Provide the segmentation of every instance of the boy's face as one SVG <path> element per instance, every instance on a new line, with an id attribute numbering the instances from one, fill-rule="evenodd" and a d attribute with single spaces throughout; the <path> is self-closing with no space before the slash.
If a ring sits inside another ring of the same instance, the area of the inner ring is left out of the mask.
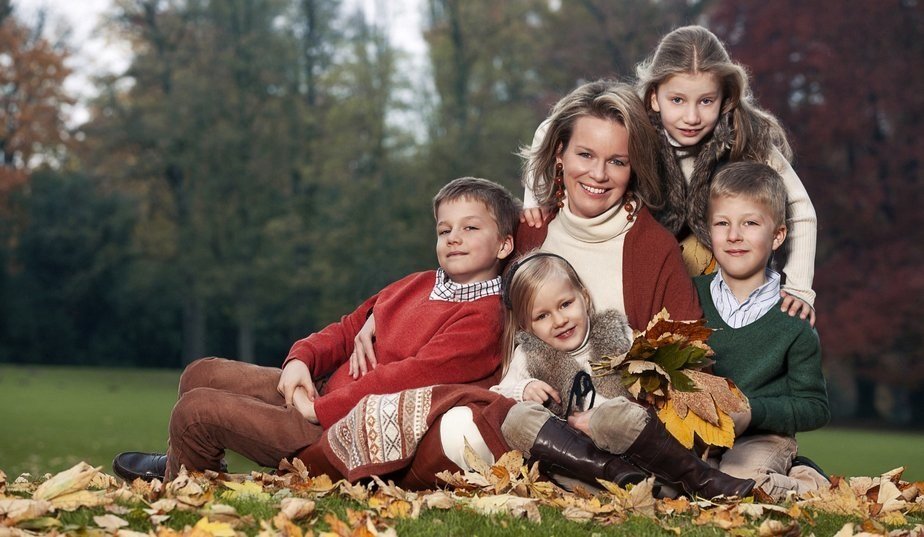
<path id="1" fill-rule="evenodd" d="M 460 198 L 442 202 L 436 211 L 437 229 L 437 240 L 436 251 L 439 264 L 453 282 L 464 284 L 488 280 L 496 277 L 499 272 L 499 262 L 513 252 L 513 240 L 512 236 L 501 237 L 495 219 L 485 204 L 479 201 Z"/>
<path id="2" fill-rule="evenodd" d="M 741 196 L 725 196 L 710 199 L 709 223 L 713 252 L 725 278 L 744 282 L 755 283 L 754 289 L 765 281 L 765 269 L 771 255 L 782 243 L 786 235 L 786 225 L 777 226 L 768 210 L 763 204 Z"/>

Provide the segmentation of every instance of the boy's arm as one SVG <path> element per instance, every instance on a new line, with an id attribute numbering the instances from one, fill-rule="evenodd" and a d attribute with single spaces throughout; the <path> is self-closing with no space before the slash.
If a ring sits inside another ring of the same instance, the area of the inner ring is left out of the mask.
<path id="1" fill-rule="evenodd" d="M 292 360 L 300 360 L 308 366 L 312 378 L 316 379 L 332 373 L 338 366 L 347 361 L 353 350 L 355 336 L 362 327 L 381 293 L 371 297 L 361 304 L 356 310 L 342 317 L 340 321 L 329 325 L 321 330 L 295 342 L 291 348 L 283 364 L 283 368 Z"/>
<path id="2" fill-rule="evenodd" d="M 750 399 L 752 414 L 750 429 L 776 432 L 789 435 L 822 427 L 829 422 L 830 418 L 825 380 L 822 372 L 820 346 L 817 333 L 804 322 L 804 327 L 789 349 L 786 360 L 788 369 L 786 378 L 790 394 L 772 397 L 754 397 Z"/>
<path id="3" fill-rule="evenodd" d="M 369 394 L 395 393 L 407 389 L 442 384 L 468 383 L 488 378 L 500 366 L 499 339 L 497 335 L 500 329 L 499 316 L 479 312 L 470 312 L 448 322 L 445 328 L 424 344 L 415 354 L 397 362 L 379 363 L 377 367 L 353 382 L 316 399 L 315 408 L 320 424 L 326 429 L 352 409 L 361 398 Z"/>

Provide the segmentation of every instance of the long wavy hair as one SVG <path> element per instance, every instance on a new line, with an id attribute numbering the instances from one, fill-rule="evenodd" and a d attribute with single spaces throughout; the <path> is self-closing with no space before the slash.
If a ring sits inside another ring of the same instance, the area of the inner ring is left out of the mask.
<path id="1" fill-rule="evenodd" d="M 677 28 L 664 36 L 651 56 L 636 67 L 637 90 L 654 125 L 660 125 L 660 114 L 652 110 L 651 101 L 659 86 L 673 76 L 680 74 L 693 75 L 703 73 L 714 74 L 719 81 L 722 92 L 722 107 L 718 122 L 727 121 L 731 129 L 732 138 L 728 156 L 729 161 L 751 160 L 767 163 L 773 150 L 777 147 L 787 160 L 792 160 L 792 152 L 784 129 L 773 115 L 759 107 L 750 89 L 748 73 L 743 66 L 733 61 L 721 41 L 709 30 L 701 26 L 694 25 Z"/>

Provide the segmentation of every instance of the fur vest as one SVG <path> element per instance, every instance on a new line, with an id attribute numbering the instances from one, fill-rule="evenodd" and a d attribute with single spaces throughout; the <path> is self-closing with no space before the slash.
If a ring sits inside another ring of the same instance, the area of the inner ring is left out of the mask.
<path id="1" fill-rule="evenodd" d="M 569 353 L 554 349 L 534 335 L 527 332 L 520 332 L 517 336 L 517 343 L 521 346 L 527 357 L 527 370 L 531 377 L 546 382 L 560 393 L 562 401 L 560 405 L 551 400 L 548 407 L 551 412 L 562 418 L 566 410 L 574 377 L 582 369 Z M 604 356 L 611 356 L 621 354 L 628 351 L 632 342 L 625 336 L 630 330 L 626 315 L 616 310 L 608 310 L 591 316 L 589 342 L 591 350 L 590 362 L 597 360 Z M 621 377 L 617 375 L 606 375 L 592 378 L 596 390 L 602 397 L 611 398 L 619 396 L 631 397 L 621 383 Z M 575 404 L 583 408 L 583 400 L 579 400 Z"/>
<path id="2" fill-rule="evenodd" d="M 659 172 L 662 179 L 663 207 L 655 213 L 655 218 L 681 241 L 691 231 L 701 243 L 708 246 L 711 244 L 708 227 L 705 220 L 711 181 L 719 166 L 727 161 L 734 134 L 730 114 L 725 114 L 719 119 L 713 132 L 696 146 L 690 147 L 673 147 L 663 127 L 659 114 L 651 113 L 649 117 L 661 136 L 659 163 Z M 689 182 L 685 177 L 679 159 L 692 153 L 695 163 Z"/>

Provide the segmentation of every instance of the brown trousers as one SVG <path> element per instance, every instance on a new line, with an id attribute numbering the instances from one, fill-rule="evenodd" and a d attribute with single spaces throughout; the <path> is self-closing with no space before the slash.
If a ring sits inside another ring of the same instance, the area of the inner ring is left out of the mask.
<path id="1" fill-rule="evenodd" d="M 276 468 L 282 458 L 292 458 L 305 447 L 317 442 L 323 433 L 322 428 L 309 422 L 292 406 L 287 406 L 283 397 L 276 389 L 281 375 L 281 369 L 254 365 L 220 358 L 205 358 L 188 365 L 180 379 L 178 399 L 170 417 L 166 479 L 174 479 L 183 464 L 189 470 L 219 470 L 226 449 L 232 450 L 264 466 Z"/>

